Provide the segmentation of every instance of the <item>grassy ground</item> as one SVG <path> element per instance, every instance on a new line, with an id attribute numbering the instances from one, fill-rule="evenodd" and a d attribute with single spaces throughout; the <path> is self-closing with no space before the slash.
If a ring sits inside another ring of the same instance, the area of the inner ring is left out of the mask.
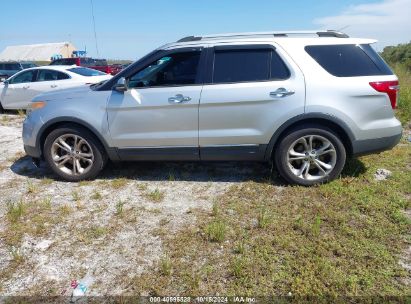
<path id="1" fill-rule="evenodd" d="M 403 65 L 396 64 L 394 67 L 394 72 L 398 77 L 400 81 L 400 92 L 399 96 L 398 109 L 396 114 L 403 124 L 409 123 L 411 119 L 411 71 L 406 69 Z"/>
<path id="2" fill-rule="evenodd" d="M 347 164 L 341 177 L 337 180 L 328 184 L 310 188 L 291 186 L 278 187 L 280 180 L 255 180 L 234 185 L 224 194 L 216 199 L 211 212 L 193 211 L 197 218 L 196 226 L 189 225 L 175 235 L 159 232 L 165 242 L 166 252 L 153 273 L 135 279 L 132 283 L 132 291 L 162 295 L 170 294 L 205 295 L 213 294 L 234 295 L 295 295 L 398 296 L 410 294 L 410 273 L 399 264 L 405 259 L 404 252 L 409 244 L 410 220 L 404 211 L 410 208 L 411 192 L 411 145 L 405 136 L 400 144 L 391 151 L 350 160 Z M 410 72 L 397 65 L 395 70 L 400 79 L 401 86 L 400 101 L 396 114 L 405 126 L 409 123 L 411 107 L 411 81 Z M 383 181 L 375 181 L 374 174 L 379 167 L 392 171 L 392 176 Z"/>

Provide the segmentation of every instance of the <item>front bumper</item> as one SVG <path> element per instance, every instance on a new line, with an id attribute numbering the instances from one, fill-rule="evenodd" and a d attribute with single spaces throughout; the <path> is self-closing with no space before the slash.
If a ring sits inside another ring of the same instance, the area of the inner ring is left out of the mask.
<path id="1" fill-rule="evenodd" d="M 41 152 L 39 148 L 30 146 L 28 145 L 24 145 L 24 149 L 27 155 L 32 157 L 33 158 L 37 158 L 37 159 L 41 158 Z"/>
<path id="2" fill-rule="evenodd" d="M 402 136 L 402 131 L 399 133 L 391 136 L 379 138 L 363 140 L 357 140 L 352 143 L 353 155 L 357 156 L 360 155 L 364 155 L 383 151 L 388 150 L 392 148 L 399 143 Z"/>

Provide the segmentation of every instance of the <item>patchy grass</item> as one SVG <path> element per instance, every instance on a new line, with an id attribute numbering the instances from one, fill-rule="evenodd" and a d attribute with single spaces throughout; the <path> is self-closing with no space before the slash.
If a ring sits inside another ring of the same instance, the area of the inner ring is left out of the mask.
<path id="1" fill-rule="evenodd" d="M 53 226 L 61 222 L 62 219 L 68 214 L 67 211 L 62 208 L 52 209 L 51 198 L 46 198 L 42 200 L 26 201 L 22 199 L 15 202 L 8 202 L 7 204 L 6 229 L 0 232 L 0 237 L 6 245 L 17 247 L 21 244 L 22 239 L 25 234 L 36 237 L 46 236 Z"/>
<path id="2" fill-rule="evenodd" d="M 92 194 L 90 198 L 93 200 L 97 200 L 97 201 L 102 199 L 102 196 L 100 192 L 96 190 L 95 190 L 93 194 Z"/>
<path id="3" fill-rule="evenodd" d="M 187 226 L 175 235 L 162 235 L 170 260 L 165 264 L 174 266 L 171 274 L 162 267 L 135 280 L 133 284 L 135 291 L 161 295 L 171 294 L 190 295 L 218 294 L 231 295 L 287 295 L 372 296 L 380 295 L 397 296 L 410 294 L 410 288 L 404 282 L 410 274 L 397 263 L 406 245 L 411 222 L 404 215 L 403 210 L 410 207 L 411 181 L 411 145 L 404 141 L 394 150 L 349 161 L 341 178 L 328 184 L 312 187 L 287 186 L 280 189 L 269 181 L 240 183 L 232 186 L 229 191 L 219 197 L 211 213 L 194 209 L 197 220 L 195 226 Z M 384 181 L 375 181 L 373 175 L 377 168 L 385 168 L 393 172 L 391 178 Z"/>
<path id="4" fill-rule="evenodd" d="M 144 197 L 153 202 L 157 202 L 155 203 L 161 202 L 164 198 L 164 193 L 162 192 L 157 188 L 156 189 L 150 192 L 144 193 Z"/>
<path id="5" fill-rule="evenodd" d="M 112 188 L 116 189 L 120 189 L 125 187 L 128 183 L 128 179 L 126 178 L 119 178 L 112 180 L 111 185 Z"/>
<path id="6" fill-rule="evenodd" d="M 396 111 L 396 115 L 403 124 L 404 125 L 410 122 L 411 118 L 411 71 L 406 69 L 405 65 L 396 64 L 394 67 L 394 71 L 396 75 L 397 75 L 399 79 L 400 87 L 397 109 Z"/>

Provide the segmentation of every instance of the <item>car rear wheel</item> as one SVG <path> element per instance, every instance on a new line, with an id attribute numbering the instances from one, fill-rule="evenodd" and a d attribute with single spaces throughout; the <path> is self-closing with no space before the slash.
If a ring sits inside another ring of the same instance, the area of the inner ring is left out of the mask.
<path id="1" fill-rule="evenodd" d="M 275 151 L 275 161 L 276 167 L 279 173 L 284 179 L 290 183 L 306 186 L 310 186 L 316 184 L 324 183 L 334 179 L 340 174 L 345 164 L 346 156 L 345 148 L 339 137 L 329 129 L 321 126 L 307 125 L 291 131 L 280 140 L 277 151 Z"/>
<path id="2" fill-rule="evenodd" d="M 83 128 L 75 126 L 65 126 L 51 132 L 46 138 L 43 151 L 46 160 L 51 169 L 64 180 L 74 182 L 82 180 L 91 179 L 97 176 L 104 167 L 107 159 L 104 152 L 104 149 L 94 135 L 87 130 Z"/>

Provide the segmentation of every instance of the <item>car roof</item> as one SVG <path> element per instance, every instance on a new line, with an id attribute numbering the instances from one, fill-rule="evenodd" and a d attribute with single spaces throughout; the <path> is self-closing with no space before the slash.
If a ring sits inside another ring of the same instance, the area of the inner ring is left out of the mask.
<path id="1" fill-rule="evenodd" d="M 80 66 L 74 65 L 45 65 L 47 66 L 42 66 L 34 67 L 26 69 L 25 70 L 25 71 L 29 70 L 38 69 L 43 69 L 52 70 L 61 71 L 65 71 L 69 69 L 78 67 Z M 81 67 L 79 68 L 83 68 L 85 67 Z"/>
<path id="2" fill-rule="evenodd" d="M 216 34 L 199 36 L 191 36 L 185 37 L 175 42 L 161 46 L 159 49 L 167 49 L 176 47 L 191 46 L 199 46 L 208 44 L 223 43 L 239 43 L 262 42 L 277 42 L 283 44 L 304 44 L 308 45 L 315 44 L 363 44 L 374 43 L 377 41 L 372 39 L 354 38 L 349 37 L 347 34 L 337 31 L 331 30 L 317 30 L 313 31 L 281 31 L 259 32 L 251 32 L 229 33 Z"/>

